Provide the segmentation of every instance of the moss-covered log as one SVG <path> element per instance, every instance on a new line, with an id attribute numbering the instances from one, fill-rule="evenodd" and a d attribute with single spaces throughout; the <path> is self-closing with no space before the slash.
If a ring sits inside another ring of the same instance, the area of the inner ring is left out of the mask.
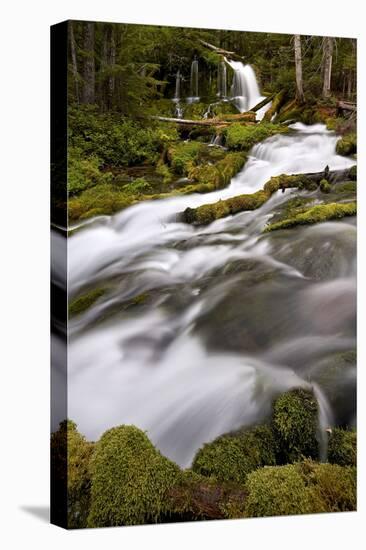
<path id="1" fill-rule="evenodd" d="M 262 100 L 256 105 L 250 109 L 252 112 L 256 112 L 262 108 L 266 105 L 271 101 L 273 100 L 276 94 L 274 93 L 269 95 Z"/>
<path id="2" fill-rule="evenodd" d="M 276 94 L 272 101 L 272 103 L 270 107 L 266 112 L 263 117 L 262 122 L 270 122 L 272 118 L 275 114 L 279 112 L 286 99 L 287 90 L 283 89 Z"/>
<path id="3" fill-rule="evenodd" d="M 215 118 L 199 119 L 195 120 L 179 118 L 164 117 L 158 116 L 153 116 L 152 118 L 161 122 L 173 123 L 185 126 L 203 126 L 207 127 L 214 126 L 226 126 L 231 125 L 232 121 L 249 122 L 255 122 L 256 117 L 255 113 L 248 112 L 235 115 L 221 115 Z"/>
<path id="4" fill-rule="evenodd" d="M 350 179 L 354 179 L 357 173 L 354 166 L 349 169 L 331 172 L 327 170 L 317 173 L 289 175 L 282 175 L 273 177 L 264 185 L 263 189 L 252 194 L 245 194 L 219 201 L 215 203 L 203 205 L 196 208 L 188 208 L 183 212 L 182 217 L 184 222 L 197 225 L 206 225 L 218 219 L 244 211 L 254 210 L 260 207 L 270 198 L 272 194 L 281 189 L 294 188 L 313 190 L 317 188 L 318 183 L 327 175 L 328 180 L 332 180 L 340 178 Z M 339 213 L 341 209 L 337 209 L 337 213 L 333 217 L 339 217 Z M 311 221 L 309 217 L 309 223 L 316 223 Z M 344 209 L 345 213 L 348 209 Z M 354 215 L 350 213 L 347 215 Z"/>

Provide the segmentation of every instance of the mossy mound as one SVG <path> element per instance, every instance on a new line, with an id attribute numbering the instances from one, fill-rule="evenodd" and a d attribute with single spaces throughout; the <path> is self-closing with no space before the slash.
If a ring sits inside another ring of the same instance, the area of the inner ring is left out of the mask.
<path id="1" fill-rule="evenodd" d="M 317 428 L 318 426 L 318 407 L 317 402 L 312 392 L 301 388 L 287 392 L 276 399 L 273 406 L 273 414 L 272 423 L 274 435 L 276 440 L 277 454 L 278 462 L 283 464 L 296 462 L 304 457 L 317 458 L 318 454 Z"/>
<path id="2" fill-rule="evenodd" d="M 354 133 L 349 133 L 341 138 L 337 143 L 336 146 L 336 150 L 337 154 L 345 156 L 347 156 L 358 153 L 357 152 L 357 135 Z"/>
<path id="3" fill-rule="evenodd" d="M 78 432 L 76 424 L 69 420 L 64 420 L 60 425 L 59 429 L 51 435 L 51 465 L 53 472 L 53 480 L 55 493 L 54 496 L 56 501 L 55 506 L 59 504 L 65 496 L 67 491 L 67 528 L 81 528 L 86 527 L 90 504 L 91 474 L 90 469 L 90 465 L 94 449 L 94 444 L 88 441 Z"/>
<path id="4" fill-rule="evenodd" d="M 355 430 L 346 430 L 339 428 L 334 428 L 329 438 L 328 447 L 328 462 L 344 466 L 356 466 L 357 460 L 357 435 Z"/>
<path id="5" fill-rule="evenodd" d="M 288 132 L 288 128 L 277 124 L 267 123 L 262 123 L 258 125 L 242 125 L 239 123 L 234 123 L 222 131 L 226 139 L 226 144 L 229 149 L 247 151 L 254 145 L 276 134 Z"/>
<path id="6" fill-rule="evenodd" d="M 307 490 L 303 479 L 296 465 L 287 465 L 279 467 L 265 467 L 249 474 L 246 486 L 248 493 L 245 509 L 246 516 L 251 517 L 264 517 L 282 515 L 307 514 L 311 512 L 311 504 L 309 492 Z"/>
<path id="7" fill-rule="evenodd" d="M 147 437 L 144 432 L 133 426 L 119 426 L 104 433 L 96 445 L 92 463 L 92 476 L 91 505 L 88 523 L 90 527 L 145 524 L 157 522 L 171 510 L 171 504 L 167 495 L 169 490 L 181 482 L 181 472 L 178 466 L 160 454 Z"/>
<path id="8" fill-rule="evenodd" d="M 262 466 L 275 464 L 275 456 L 274 452 L 275 446 L 272 432 L 269 426 L 263 425 L 231 434 L 227 434 L 218 438 L 212 442 L 206 444 L 199 450 L 194 459 L 192 469 L 196 472 L 205 476 L 212 476 L 221 481 L 228 482 L 245 483 L 248 473 Z"/>
<path id="9" fill-rule="evenodd" d="M 187 176 L 188 172 L 197 162 L 200 154 L 205 147 L 202 143 L 195 141 L 191 141 L 187 142 L 179 142 L 169 147 L 167 155 L 172 170 L 177 174 L 183 176 Z"/>
<path id="10" fill-rule="evenodd" d="M 310 460 L 288 465 L 262 468 L 249 474 L 246 485 L 248 493 L 245 506 L 245 516 L 250 517 L 266 517 L 270 516 L 328 512 L 352 511 L 356 509 L 356 469 L 351 467 L 343 467 L 338 465 L 317 463 Z"/>
<path id="11" fill-rule="evenodd" d="M 246 155 L 242 153 L 228 153 L 220 160 L 214 164 L 205 163 L 201 165 L 193 167 L 188 171 L 188 177 L 196 182 L 194 185 L 187 187 L 187 192 L 208 192 L 225 187 L 229 184 L 232 177 L 241 170 L 244 165 L 246 159 Z"/>
<path id="12" fill-rule="evenodd" d="M 312 207 L 301 213 L 295 215 L 294 217 L 285 219 L 275 223 L 270 224 L 263 230 L 266 232 L 289 228 L 300 225 L 304 225 L 313 224 L 335 219 L 340 219 L 346 216 L 354 216 L 357 212 L 357 202 L 350 202 L 348 203 L 333 203 L 317 205 Z"/>

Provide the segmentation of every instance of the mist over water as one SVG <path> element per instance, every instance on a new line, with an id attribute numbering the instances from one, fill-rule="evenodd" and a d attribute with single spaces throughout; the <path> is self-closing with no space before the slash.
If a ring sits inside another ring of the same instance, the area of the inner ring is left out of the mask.
<path id="1" fill-rule="evenodd" d="M 307 126 L 295 124 L 291 135 L 274 136 L 253 148 L 248 162 L 227 188 L 209 194 L 184 196 L 140 203 L 112 216 L 104 216 L 87 223 L 68 239 L 68 275 L 70 299 L 90 288 L 106 288 L 107 292 L 83 314 L 70 320 L 68 368 L 68 413 L 88 439 L 97 439 L 106 429 L 119 424 L 134 424 L 143 429 L 163 453 L 183 466 L 189 466 L 196 451 L 204 443 L 223 433 L 264 420 L 270 414 L 272 398 L 292 387 L 313 387 L 320 405 L 320 436 L 332 422 L 351 424 L 354 418 L 355 364 L 336 372 L 331 368 L 336 354 L 355 349 L 355 326 L 356 228 L 353 218 L 263 235 L 262 230 L 277 209 L 293 196 L 292 190 L 276 194 L 258 210 L 218 220 L 207 227 L 195 227 L 179 222 L 179 214 L 185 209 L 243 193 L 256 192 L 273 175 L 320 171 L 327 165 L 332 169 L 346 168 L 354 162 L 335 154 L 336 137 L 322 125 Z"/>

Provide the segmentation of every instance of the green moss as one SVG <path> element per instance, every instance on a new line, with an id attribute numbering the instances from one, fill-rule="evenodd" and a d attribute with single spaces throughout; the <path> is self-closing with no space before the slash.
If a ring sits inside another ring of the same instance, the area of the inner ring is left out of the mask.
<path id="1" fill-rule="evenodd" d="M 298 214 L 293 217 L 269 225 L 263 230 L 265 232 L 288 228 L 300 225 L 305 225 L 317 223 L 335 219 L 340 219 L 346 216 L 354 216 L 357 212 L 357 202 L 351 202 L 349 203 L 331 203 L 314 206 L 302 213 Z"/>
<path id="2" fill-rule="evenodd" d="M 223 130 L 223 133 L 226 138 L 226 144 L 229 149 L 240 150 L 249 150 L 254 145 L 275 134 L 287 132 L 288 131 L 288 127 L 269 123 L 262 123 L 259 125 L 242 125 L 239 123 L 234 123 Z"/>
<path id="3" fill-rule="evenodd" d="M 78 315 L 82 313 L 92 306 L 99 298 L 105 294 L 106 290 L 107 289 L 99 288 L 90 291 L 80 296 L 72 301 L 69 305 L 68 312 L 69 310 L 69 316 L 72 317 Z"/>
<path id="4" fill-rule="evenodd" d="M 222 188 L 228 185 L 233 176 L 242 169 L 246 159 L 246 155 L 242 153 L 229 153 L 215 163 L 216 164 L 204 164 L 192 167 L 188 172 L 188 177 L 201 185 L 209 186 L 209 191 Z M 200 192 L 203 192 L 203 187 Z"/>
<path id="5" fill-rule="evenodd" d="M 346 430 L 339 428 L 334 428 L 329 438 L 328 449 L 328 461 L 342 466 L 356 466 L 357 458 L 357 435 L 355 430 Z"/>
<path id="6" fill-rule="evenodd" d="M 177 465 L 161 455 L 149 440 L 145 433 L 133 426 L 119 426 L 104 433 L 96 445 L 92 463 L 92 474 L 91 507 L 88 521 L 89 527 L 95 527 L 125 525 L 133 525 L 156 522 L 171 509 L 171 503 L 166 494 L 177 484 L 181 483 L 181 473 Z"/>
<path id="7" fill-rule="evenodd" d="M 281 463 L 291 463 L 301 459 L 303 457 L 317 458 L 318 454 L 317 428 L 318 424 L 318 408 L 317 403 L 312 392 L 304 389 L 296 389 L 288 392 L 276 399 L 273 406 L 273 417 L 272 422 L 276 443 L 278 461 Z"/>
<path id="8" fill-rule="evenodd" d="M 235 433 L 222 436 L 210 443 L 205 444 L 198 452 L 195 457 L 192 467 L 195 472 L 207 476 L 212 476 L 221 481 L 230 481 L 240 483 L 244 483 L 249 472 L 261 466 L 275 464 L 274 445 L 274 440 L 270 427 L 264 425 L 245 430 Z"/>
<path id="9" fill-rule="evenodd" d="M 330 193 L 331 189 L 331 187 L 329 183 L 326 179 L 322 179 L 319 184 L 320 190 L 324 193 Z"/>
<path id="10" fill-rule="evenodd" d="M 67 487 L 67 524 L 68 528 L 81 528 L 86 527 L 90 504 L 91 475 L 90 470 L 90 465 L 94 449 L 94 444 L 89 442 L 78 432 L 76 424 L 69 420 L 61 423 L 59 429 L 51 435 L 51 467 L 53 470 L 53 481 L 60 484 L 60 492 L 59 497 L 61 500 L 63 488 Z"/>
<path id="11" fill-rule="evenodd" d="M 297 468 L 303 478 L 311 503 L 311 513 L 326 512 L 335 512 L 352 511 L 356 510 L 357 504 L 356 477 L 356 468 L 332 464 L 318 463 L 309 460 L 296 465 Z"/>
<path id="12" fill-rule="evenodd" d="M 289 515 L 310 513 L 311 509 L 311 505 L 310 496 L 302 477 L 295 465 L 287 465 L 280 467 L 265 467 L 249 474 L 246 485 L 248 492 L 245 509 L 246 516 L 251 517 L 264 517 L 280 515 Z"/>
<path id="13" fill-rule="evenodd" d="M 338 194 L 346 193 L 355 194 L 357 193 L 357 183 L 354 181 L 348 181 L 350 182 L 345 182 L 340 184 L 336 184 L 333 189 L 334 192 Z"/>
<path id="14" fill-rule="evenodd" d="M 200 154 L 205 146 L 201 143 L 196 141 L 191 141 L 189 142 L 180 142 L 173 145 L 168 149 L 168 159 L 172 168 L 177 175 L 186 176 L 191 168 L 197 163 Z"/>
<path id="15" fill-rule="evenodd" d="M 108 184 L 103 183 L 86 190 L 79 195 L 74 197 L 70 197 L 68 203 L 68 212 L 69 220 L 74 220 L 91 218 L 95 215 L 108 214 L 112 214 L 131 205 L 134 201 L 134 197 L 125 193 L 121 188 Z"/>
<path id="16" fill-rule="evenodd" d="M 336 149 L 337 154 L 347 156 L 357 153 L 357 135 L 354 133 L 350 133 L 344 136 L 337 142 Z"/>

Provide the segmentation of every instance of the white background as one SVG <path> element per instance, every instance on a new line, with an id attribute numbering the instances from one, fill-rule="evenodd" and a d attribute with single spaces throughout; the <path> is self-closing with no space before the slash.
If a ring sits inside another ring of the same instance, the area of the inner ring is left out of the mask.
<path id="1" fill-rule="evenodd" d="M 359 165 L 359 349 L 359 512 L 353 513 L 270 519 L 225 521 L 205 523 L 108 529 L 67 532 L 47 524 L 49 448 L 49 25 L 67 19 L 107 20 L 117 22 L 149 23 L 218 28 L 359 37 L 359 151 L 365 146 L 365 30 L 362 3 L 333 0 L 260 0 L 256 2 L 192 0 L 174 1 L 164 0 L 135 0 L 129 3 L 116 0 L 6 1 L 2 2 L 0 86 L 1 99 L 0 232 L 1 243 L 0 290 L 1 334 L 0 439 L 1 480 L 0 489 L 0 542 L 3 548 L 52 549 L 141 548 L 156 549 L 204 548 L 307 549 L 358 549 L 363 547 L 366 521 L 365 462 L 365 386 L 364 320 L 366 279 L 364 266 L 365 228 L 365 168 L 360 154 Z"/>

